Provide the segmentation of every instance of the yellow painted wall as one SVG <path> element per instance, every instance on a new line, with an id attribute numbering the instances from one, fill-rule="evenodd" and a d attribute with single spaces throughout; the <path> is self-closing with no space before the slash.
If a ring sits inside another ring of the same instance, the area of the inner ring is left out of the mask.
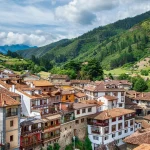
<path id="1" fill-rule="evenodd" d="M 18 130 L 18 117 L 8 117 L 6 120 L 6 131 L 8 131 L 16 129 Z M 11 128 L 10 124 L 10 121 L 13 121 L 13 126 Z"/>
<path id="2" fill-rule="evenodd" d="M 74 102 L 75 98 L 74 93 L 70 94 L 62 95 L 62 102 Z M 67 98 L 68 96 L 68 100 Z"/>
<path id="3" fill-rule="evenodd" d="M 10 143 L 10 149 L 13 149 L 18 147 L 18 130 L 13 130 L 15 131 L 6 132 L 6 143 Z M 10 142 L 10 136 L 13 135 L 13 141 Z"/>

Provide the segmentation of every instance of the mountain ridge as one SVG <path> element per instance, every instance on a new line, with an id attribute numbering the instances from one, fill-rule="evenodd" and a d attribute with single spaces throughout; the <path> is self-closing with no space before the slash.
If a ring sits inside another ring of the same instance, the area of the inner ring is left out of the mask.
<path id="1" fill-rule="evenodd" d="M 68 40 L 62 40 L 62 42 L 59 41 L 46 46 L 40 48 L 40 54 L 41 55 L 37 54 L 37 49 L 32 49 L 32 53 L 31 54 L 31 50 L 26 50 L 18 52 L 22 57 L 27 58 L 31 58 L 32 54 L 43 59 L 46 59 L 52 62 L 57 65 L 58 64 L 62 64 L 67 62 L 71 60 L 80 61 L 87 61 L 92 58 L 96 58 L 101 62 L 103 67 L 107 67 L 107 69 L 111 69 L 113 67 L 109 65 L 113 59 L 112 56 L 118 59 L 119 55 L 126 51 L 130 45 L 134 50 L 135 48 L 135 43 L 136 45 L 141 43 L 140 38 L 137 43 L 133 41 L 134 37 L 135 35 L 136 37 L 136 31 L 143 39 L 143 35 L 147 36 L 149 36 L 145 34 L 143 29 L 141 29 L 141 26 L 137 24 L 138 24 L 146 19 L 150 18 L 150 11 L 147 12 L 142 14 L 131 18 L 127 18 L 105 26 L 96 28 L 76 38 Z M 106 57 L 110 57 L 108 66 L 106 59 L 103 58 Z M 139 27 L 139 31 L 135 29 L 136 24 L 138 27 Z M 132 29 L 133 30 L 131 35 L 130 33 Z M 54 44 L 56 46 L 51 46 Z M 137 53 L 137 49 L 135 52 Z M 124 35 L 125 33 L 126 37 Z M 129 40 L 128 38 L 129 35 Z M 125 56 L 128 57 L 130 56 Z"/>

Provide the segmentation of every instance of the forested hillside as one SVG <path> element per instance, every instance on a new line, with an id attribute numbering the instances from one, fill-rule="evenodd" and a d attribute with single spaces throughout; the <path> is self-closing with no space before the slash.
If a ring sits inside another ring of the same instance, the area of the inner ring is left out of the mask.
<path id="1" fill-rule="evenodd" d="M 146 55 L 149 55 L 149 26 L 150 20 L 147 18 L 150 18 L 150 11 L 148 12 L 137 16 L 133 18 L 129 18 L 115 22 L 115 23 L 107 25 L 103 27 L 99 27 L 75 39 L 69 40 L 62 40 L 40 48 L 36 49 L 37 48 L 19 52 L 23 57 L 28 58 L 32 58 L 32 55 L 35 55 L 37 57 L 42 57 L 39 59 L 45 59 L 51 62 L 55 65 L 61 64 L 72 60 L 84 62 L 94 57 L 98 60 L 105 69 L 112 69 L 120 66 L 126 63 L 130 62 L 134 62 L 138 60 Z M 148 19 L 145 21 L 143 20 Z"/>

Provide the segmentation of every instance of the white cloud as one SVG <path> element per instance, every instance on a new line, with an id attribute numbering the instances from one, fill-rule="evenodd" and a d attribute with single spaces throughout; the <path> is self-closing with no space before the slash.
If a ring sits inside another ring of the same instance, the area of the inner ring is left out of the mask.
<path id="1" fill-rule="evenodd" d="M 20 0 L 10 0 L 12 1 L 4 0 L 0 0 L 1 3 L 0 8 L 0 16 L 1 20 L 0 25 L 0 44 L 2 45 L 7 44 L 11 45 L 12 44 L 24 44 L 41 46 L 59 40 L 63 38 L 73 38 L 78 36 L 94 28 L 99 26 L 108 24 L 127 17 L 131 17 L 145 12 L 150 10 L 150 5 L 149 0 L 124 0 L 126 1 L 120 0 L 24 0 L 26 1 Z"/>
<path id="2" fill-rule="evenodd" d="M 62 6 L 57 7 L 55 12 L 56 16 L 59 20 L 65 20 L 70 21 L 75 23 L 86 24 L 92 24 L 96 19 L 96 12 L 113 9 L 114 7 L 118 6 L 118 1 L 116 0 L 106 0 L 108 1 L 100 0 L 88 0 L 88 3 L 87 0 L 74 0 L 69 3 L 69 4 Z"/>
<path id="3" fill-rule="evenodd" d="M 10 32 L 6 33 L 4 32 L 0 32 L 0 37 L 1 45 L 5 45 L 20 44 L 26 44 L 32 46 L 42 46 L 48 44 L 57 40 L 59 40 L 63 37 L 59 36 L 61 37 L 57 36 L 59 37 L 54 37 L 49 34 L 50 35 L 44 35 L 32 34 L 18 33 Z"/>

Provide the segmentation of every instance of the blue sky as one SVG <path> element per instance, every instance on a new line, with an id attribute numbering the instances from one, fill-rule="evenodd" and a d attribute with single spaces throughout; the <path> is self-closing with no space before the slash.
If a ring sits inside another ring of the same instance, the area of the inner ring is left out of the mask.
<path id="1" fill-rule="evenodd" d="M 0 45 L 9 44 L 7 45 L 16 44 L 26 44 L 32 46 L 42 46 L 61 39 L 66 38 L 73 38 L 78 36 L 96 27 L 117 21 L 117 20 L 126 18 L 127 17 L 132 17 L 150 10 L 150 0 L 0 0 Z"/>

